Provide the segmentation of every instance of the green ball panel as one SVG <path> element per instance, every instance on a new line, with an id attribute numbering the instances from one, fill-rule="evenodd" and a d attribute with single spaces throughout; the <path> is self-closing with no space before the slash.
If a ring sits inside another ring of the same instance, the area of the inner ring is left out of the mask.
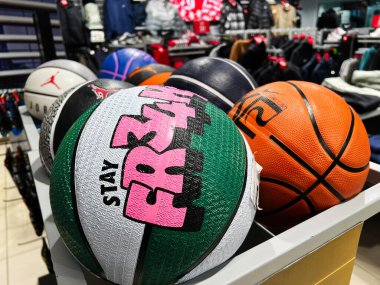
<path id="1" fill-rule="evenodd" d="M 65 244 L 73 255 L 78 259 L 80 263 L 96 275 L 103 276 L 103 270 L 95 258 L 84 236 L 76 210 L 76 204 L 73 186 L 74 184 L 72 173 L 75 159 L 75 153 L 77 141 L 86 122 L 96 108 L 100 104 L 98 102 L 84 113 L 74 124 L 66 135 L 59 148 L 53 164 L 50 188 L 50 200 L 55 223 Z"/>
<path id="2" fill-rule="evenodd" d="M 201 230 L 193 232 L 173 231 L 164 228 L 152 227 L 150 238 L 144 259 L 143 274 L 140 284 L 169 284 L 174 283 L 202 261 L 217 245 L 229 226 L 240 204 L 242 194 L 245 190 L 246 166 L 246 152 L 244 140 L 232 120 L 228 119 L 225 113 L 208 102 L 205 109 L 211 120 L 211 124 L 205 124 L 204 136 L 192 135 L 191 148 L 203 153 L 203 169 L 199 175 L 202 180 L 201 196 L 193 201 L 193 205 L 205 208 L 205 212 Z"/>

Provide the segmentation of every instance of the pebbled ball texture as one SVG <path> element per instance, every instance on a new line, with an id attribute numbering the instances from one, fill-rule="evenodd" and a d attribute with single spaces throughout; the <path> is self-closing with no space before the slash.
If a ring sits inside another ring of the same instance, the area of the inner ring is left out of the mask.
<path id="1" fill-rule="evenodd" d="M 153 85 L 161 85 L 165 83 L 168 79 L 174 70 L 175 69 L 167 65 L 159 64 L 152 64 L 145 66 L 134 71 L 129 75 L 126 81 L 136 86 Z"/>
<path id="2" fill-rule="evenodd" d="M 58 151 L 53 166 L 50 192 L 51 204 L 55 222 L 67 247 L 82 264 L 96 274 L 117 284 L 169 284 L 186 281 L 222 263 L 232 256 L 243 242 L 250 228 L 256 211 L 252 197 L 257 182 L 254 159 L 245 140 L 233 123 L 223 112 L 201 97 L 190 92 L 162 86 L 147 86 L 123 90 L 94 105 L 79 118 L 67 134 Z"/>
<path id="3" fill-rule="evenodd" d="M 98 73 L 99 78 L 111 79 L 123 81 L 135 70 L 150 64 L 156 63 L 156 60 L 149 54 L 141 50 L 133 48 L 125 48 L 114 52 L 108 55 L 103 62 Z"/>
<path id="4" fill-rule="evenodd" d="M 50 107 L 42 122 L 40 134 L 39 147 L 41 160 L 47 171 L 50 175 L 53 160 L 60 144 L 69 129 L 75 121 L 81 115 L 98 100 L 102 100 L 120 90 L 133 87 L 132 84 L 114 80 L 106 79 L 96 79 L 98 80 L 88 81 L 77 86 L 69 90 L 57 98 L 55 102 Z"/>
<path id="5" fill-rule="evenodd" d="M 249 73 L 239 64 L 231 60 L 220 58 L 206 57 L 202 57 L 187 62 L 178 69 L 174 71 L 165 84 L 167 86 L 172 86 L 177 88 L 194 92 L 206 98 L 213 104 L 227 113 L 232 109 L 234 105 L 241 97 L 255 89 L 257 85 L 255 81 Z"/>
<path id="6" fill-rule="evenodd" d="M 263 168 L 260 178 L 260 207 L 264 209 L 257 216 L 259 221 L 273 228 L 287 228 L 303 221 L 318 213 L 353 197 L 361 191 L 368 175 L 370 151 L 368 136 L 365 128 L 357 113 L 340 97 L 333 92 L 319 85 L 307 82 L 291 82 L 277 82 L 263 86 L 243 97 L 229 114 L 245 135 L 258 162 Z"/>

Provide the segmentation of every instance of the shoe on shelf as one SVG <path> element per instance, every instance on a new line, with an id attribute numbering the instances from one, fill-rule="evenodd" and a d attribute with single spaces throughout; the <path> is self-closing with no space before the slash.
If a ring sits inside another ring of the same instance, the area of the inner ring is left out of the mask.
<path id="1" fill-rule="evenodd" d="M 372 37 L 380 37 L 380 28 L 377 28 L 375 31 L 369 34 L 371 38 Z"/>
<path id="2" fill-rule="evenodd" d="M 326 41 L 329 42 L 339 42 L 346 33 L 347 32 L 343 29 L 339 27 L 333 31 L 328 34 Z"/>

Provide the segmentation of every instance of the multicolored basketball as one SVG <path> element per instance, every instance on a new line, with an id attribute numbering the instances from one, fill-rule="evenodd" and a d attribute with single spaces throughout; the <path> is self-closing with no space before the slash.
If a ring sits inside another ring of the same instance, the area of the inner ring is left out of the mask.
<path id="1" fill-rule="evenodd" d="M 37 119 L 42 120 L 48 109 L 58 97 L 67 91 L 76 86 L 87 81 L 97 79 L 96 75 L 88 68 L 82 64 L 71 60 L 59 59 L 47 62 L 41 65 L 29 75 L 25 85 L 25 92 L 24 94 L 25 104 L 30 114 Z"/>
<path id="2" fill-rule="evenodd" d="M 174 70 L 175 69 L 167 65 L 159 64 L 151 64 L 136 70 L 131 73 L 127 79 L 127 83 L 128 82 L 136 86 L 153 85 L 161 85 L 165 83 L 168 79 Z"/>
<path id="3" fill-rule="evenodd" d="M 260 179 L 260 207 L 264 209 L 257 215 L 259 221 L 271 227 L 278 228 L 283 228 L 291 226 L 303 221 L 316 214 L 353 197 L 361 191 L 366 180 L 369 170 L 370 147 L 367 133 L 361 120 L 355 111 L 340 97 L 333 92 L 319 85 L 307 82 L 291 82 L 278 82 L 266 85 L 246 95 L 238 102 L 229 114 L 245 135 L 258 162 L 263 168 Z"/>
<path id="4" fill-rule="evenodd" d="M 108 79 L 98 79 L 98 80 L 86 82 L 66 92 L 58 98 L 49 109 L 47 114 L 45 117 L 41 126 L 39 148 L 41 160 L 49 174 L 51 171 L 52 163 L 59 146 L 67 132 L 76 120 L 90 107 L 95 104 L 96 101 L 104 99 L 110 95 L 115 93 L 121 90 L 133 87 L 133 85 L 125 82 Z"/>
<path id="5" fill-rule="evenodd" d="M 220 264 L 230 258 L 243 242 L 252 224 L 256 209 L 254 204 L 257 184 L 256 166 L 248 145 L 234 123 L 221 111 L 194 93 L 164 86 L 146 86 L 123 90 L 94 105 L 79 118 L 68 132 L 58 150 L 52 169 L 50 196 L 54 220 L 67 247 L 82 264 L 94 273 L 117 284 L 171 284 L 188 280 Z"/>
<path id="6" fill-rule="evenodd" d="M 156 63 L 155 59 L 147 53 L 141 50 L 133 48 L 125 48 L 109 54 L 102 64 L 98 76 L 100 78 L 105 78 L 123 81 L 129 76 L 129 74 L 135 70 L 150 64 Z"/>
<path id="7" fill-rule="evenodd" d="M 230 111 L 236 102 L 244 95 L 256 88 L 256 83 L 249 73 L 242 66 L 235 62 L 227 59 L 208 57 L 201 57 L 188 62 L 178 69 L 173 72 L 173 73 L 165 84 L 167 86 L 172 86 L 181 89 L 191 91 L 208 99 L 212 103 L 226 112 Z"/>

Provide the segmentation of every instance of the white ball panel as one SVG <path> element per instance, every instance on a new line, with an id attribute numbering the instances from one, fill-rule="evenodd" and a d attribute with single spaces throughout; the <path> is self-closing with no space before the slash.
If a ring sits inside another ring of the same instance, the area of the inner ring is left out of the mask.
<path id="1" fill-rule="evenodd" d="M 83 230 L 92 250 L 103 269 L 108 280 L 118 284 L 132 284 L 136 265 L 145 228 L 144 224 L 132 221 L 123 216 L 123 208 L 126 197 L 127 191 L 120 187 L 121 175 L 121 168 L 128 150 L 117 148 L 110 148 L 111 139 L 115 128 L 121 116 L 126 114 L 133 115 L 140 115 L 142 105 L 161 101 L 156 99 L 146 98 L 137 96 L 146 86 L 121 91 L 104 100 L 93 113 L 86 124 L 80 137 L 76 153 L 75 166 L 75 183 L 77 206 L 78 212 Z M 99 180 L 104 159 L 119 165 L 115 178 L 115 185 L 109 185 L 119 187 L 112 196 L 119 198 L 121 202 L 120 207 L 103 205 L 103 198 L 100 193 L 101 185 L 105 183 Z"/>

